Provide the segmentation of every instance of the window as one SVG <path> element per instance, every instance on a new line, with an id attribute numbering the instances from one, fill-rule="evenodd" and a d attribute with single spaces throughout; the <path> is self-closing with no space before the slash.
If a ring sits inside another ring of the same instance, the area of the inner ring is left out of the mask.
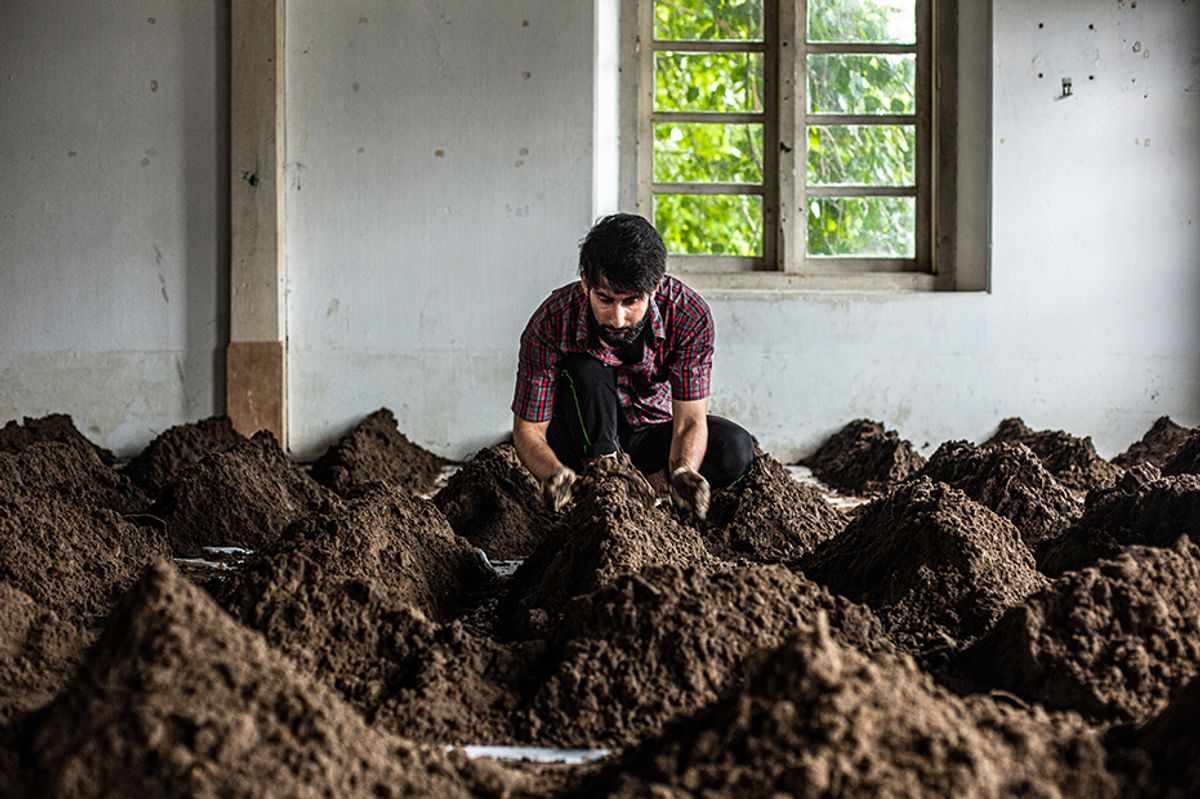
<path id="1" fill-rule="evenodd" d="M 626 106 L 633 123 L 632 196 L 638 212 L 653 218 L 668 247 L 671 272 L 742 276 L 741 282 L 727 277 L 723 285 L 817 285 L 812 278 L 870 277 L 877 285 L 922 288 L 955 287 L 950 271 L 955 242 L 957 4 L 951 0 L 627 0 L 626 13 L 636 14 L 633 52 L 625 57 L 637 103 Z"/>

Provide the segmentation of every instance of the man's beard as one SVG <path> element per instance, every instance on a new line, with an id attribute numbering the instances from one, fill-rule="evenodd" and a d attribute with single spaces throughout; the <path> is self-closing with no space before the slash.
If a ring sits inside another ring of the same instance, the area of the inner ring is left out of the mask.
<path id="1" fill-rule="evenodd" d="M 593 317 L 592 321 L 596 328 L 597 334 L 601 341 L 610 348 L 615 350 L 623 348 L 632 344 L 639 338 L 645 327 L 649 314 L 647 313 L 637 324 L 619 330 L 598 324 Z"/>

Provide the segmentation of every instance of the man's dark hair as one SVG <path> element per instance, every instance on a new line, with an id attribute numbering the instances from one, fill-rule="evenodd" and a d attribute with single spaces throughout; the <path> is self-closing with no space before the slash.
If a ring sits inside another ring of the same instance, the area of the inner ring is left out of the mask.
<path id="1" fill-rule="evenodd" d="M 653 294 L 665 272 L 666 250 L 660 235 L 646 219 L 637 215 L 620 213 L 604 217 L 592 227 L 582 243 L 580 251 L 580 273 L 590 286 L 597 286 L 601 277 L 615 293 Z"/>

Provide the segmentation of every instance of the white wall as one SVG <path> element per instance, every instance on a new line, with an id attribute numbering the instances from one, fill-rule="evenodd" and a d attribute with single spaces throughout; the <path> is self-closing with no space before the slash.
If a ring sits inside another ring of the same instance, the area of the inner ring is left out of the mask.
<path id="1" fill-rule="evenodd" d="M 387 404 L 414 441 L 457 457 L 497 440 L 508 427 L 517 338 L 528 316 L 549 290 L 572 279 L 578 241 L 591 221 L 593 28 L 590 4 L 553 1 L 398 3 L 375 0 L 337 4 L 302 0 L 287 4 L 287 150 L 286 247 L 288 294 L 290 436 L 293 453 L 311 458 L 370 411 Z"/>
<path id="2" fill-rule="evenodd" d="M 166 426 L 212 414 L 223 402 L 223 358 L 227 296 L 227 8 L 218 0 L 177 3 L 125 0 L 6 0 L 0 4 L 0 420 L 67 411 L 90 438 L 128 456 Z"/>

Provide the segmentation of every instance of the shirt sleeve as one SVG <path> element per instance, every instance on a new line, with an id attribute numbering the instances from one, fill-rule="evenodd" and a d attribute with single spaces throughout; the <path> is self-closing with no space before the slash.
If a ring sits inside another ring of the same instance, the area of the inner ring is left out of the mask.
<path id="1" fill-rule="evenodd" d="M 711 384 L 711 373 L 714 345 L 714 326 L 710 310 L 704 302 L 698 302 L 687 315 L 688 322 L 679 332 L 676 348 L 678 355 L 671 369 L 670 380 L 673 401 L 689 401 L 707 398 L 710 394 Z"/>
<path id="2" fill-rule="evenodd" d="M 530 422 L 543 422 L 551 419 L 558 364 L 560 356 L 558 348 L 552 344 L 542 329 L 542 314 L 535 314 L 521 336 L 519 356 L 512 410 L 518 417 Z"/>

